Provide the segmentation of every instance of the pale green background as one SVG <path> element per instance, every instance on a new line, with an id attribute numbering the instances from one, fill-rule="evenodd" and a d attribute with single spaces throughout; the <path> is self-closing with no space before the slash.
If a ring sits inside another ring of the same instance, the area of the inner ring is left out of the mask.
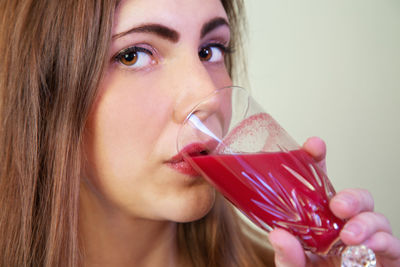
<path id="1" fill-rule="evenodd" d="M 245 0 L 248 15 L 249 37 L 247 48 L 249 80 L 252 92 L 263 105 L 299 143 L 303 143 L 308 136 L 320 136 L 326 141 L 328 148 L 328 173 L 337 190 L 354 187 L 361 187 L 370 190 L 375 198 L 377 211 L 385 214 L 390 220 L 396 236 L 400 236 L 400 0 Z"/>

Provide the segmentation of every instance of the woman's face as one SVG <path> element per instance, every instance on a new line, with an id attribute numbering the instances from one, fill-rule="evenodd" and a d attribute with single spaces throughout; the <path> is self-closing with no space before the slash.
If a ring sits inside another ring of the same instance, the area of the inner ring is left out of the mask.
<path id="1" fill-rule="evenodd" d="M 189 221 L 202 217 L 208 212 L 214 202 L 214 190 L 202 177 L 188 173 L 182 162 L 176 163 L 173 159 L 176 154 L 176 138 L 180 125 L 195 103 L 218 88 L 231 85 L 231 81 L 224 64 L 224 54 L 229 43 L 230 32 L 225 11 L 219 0 L 127 0 L 121 2 L 116 11 L 112 33 L 113 37 L 108 56 L 108 65 L 101 82 L 99 95 L 89 116 L 85 135 L 86 177 L 90 185 L 90 192 L 97 197 L 107 206 L 119 210 L 134 217 L 162 220 Z"/>

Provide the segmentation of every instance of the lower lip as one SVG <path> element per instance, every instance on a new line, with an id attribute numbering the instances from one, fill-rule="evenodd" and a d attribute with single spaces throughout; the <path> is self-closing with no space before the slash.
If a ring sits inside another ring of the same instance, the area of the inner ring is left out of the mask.
<path id="1" fill-rule="evenodd" d="M 195 177 L 197 177 L 201 176 L 188 162 L 184 161 L 181 161 L 172 163 L 171 162 L 167 163 L 168 166 L 177 171 L 183 174 Z"/>

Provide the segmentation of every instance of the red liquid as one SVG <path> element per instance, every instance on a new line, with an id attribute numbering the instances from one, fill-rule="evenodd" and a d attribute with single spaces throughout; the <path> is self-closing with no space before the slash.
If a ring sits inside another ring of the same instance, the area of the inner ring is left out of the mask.
<path id="1" fill-rule="evenodd" d="M 315 164 L 314 160 L 305 152 L 301 150 L 269 153 L 224 155 L 212 155 L 192 157 L 191 159 L 199 169 L 221 192 L 229 200 L 255 223 L 262 228 L 269 231 L 276 227 L 283 228 L 299 237 L 300 241 L 305 248 L 315 253 L 325 254 L 336 241 L 344 222 L 333 215 L 329 208 L 329 199 L 334 195 L 334 190 L 326 176 Z"/>

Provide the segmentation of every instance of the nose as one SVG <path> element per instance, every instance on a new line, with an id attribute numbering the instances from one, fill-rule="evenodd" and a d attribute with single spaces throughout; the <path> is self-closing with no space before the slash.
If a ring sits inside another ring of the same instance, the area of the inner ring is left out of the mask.
<path id="1" fill-rule="evenodd" d="M 180 75 L 176 83 L 177 96 L 175 102 L 173 113 L 173 120 L 179 124 L 183 122 L 194 108 L 196 107 L 196 115 L 201 121 L 217 111 L 220 104 L 218 98 L 211 98 L 212 94 L 218 89 L 217 83 L 202 62 L 198 59 L 187 59 L 176 67 L 181 69 L 175 69 Z"/>

